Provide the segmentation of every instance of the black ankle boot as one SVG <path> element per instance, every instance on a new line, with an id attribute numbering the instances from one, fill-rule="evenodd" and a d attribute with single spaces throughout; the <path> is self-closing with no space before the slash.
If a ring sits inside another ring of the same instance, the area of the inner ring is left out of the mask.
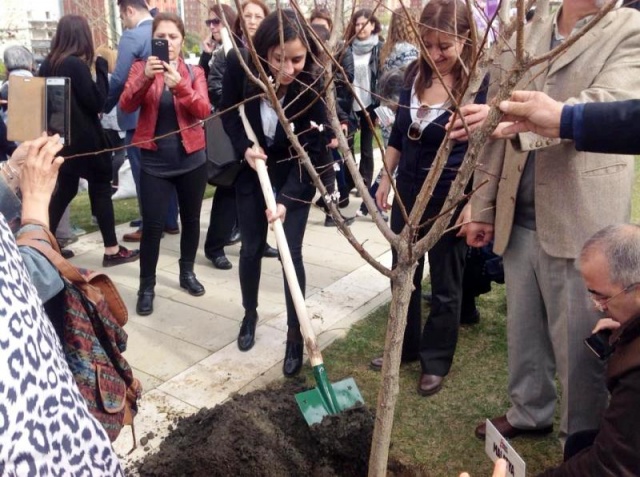
<path id="1" fill-rule="evenodd" d="M 196 296 L 200 296 L 205 293 L 205 289 L 202 284 L 198 281 L 194 272 L 193 273 L 194 266 L 194 262 L 187 262 L 180 260 L 179 265 L 180 269 L 179 282 L 180 287 L 186 289 L 191 295 Z"/>
<path id="2" fill-rule="evenodd" d="M 239 334 L 237 340 L 238 348 L 242 351 L 246 351 L 250 350 L 253 346 L 255 342 L 255 332 L 258 320 L 258 316 L 256 312 L 247 312 L 244 317 L 241 326 Z"/>
<path id="3" fill-rule="evenodd" d="M 296 375 L 300 372 L 303 362 L 303 342 L 286 341 L 286 346 L 285 357 L 283 365 L 283 373 L 285 377 L 292 377 Z"/>
<path id="4" fill-rule="evenodd" d="M 155 296 L 154 289 L 156 282 L 155 275 L 154 277 L 142 278 L 141 277 L 136 306 L 136 314 L 143 316 L 150 315 L 153 311 L 153 301 Z"/>
<path id="5" fill-rule="evenodd" d="M 298 327 L 289 327 L 287 334 L 287 338 L 284 362 L 283 363 L 283 373 L 285 377 L 292 377 L 296 375 L 300 372 L 303 362 L 303 353 L 304 345 L 302 336 Z"/>

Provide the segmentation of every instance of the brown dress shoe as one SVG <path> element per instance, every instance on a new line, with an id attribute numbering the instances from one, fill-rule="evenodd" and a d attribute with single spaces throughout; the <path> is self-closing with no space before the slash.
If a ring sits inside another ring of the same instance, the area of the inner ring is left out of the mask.
<path id="1" fill-rule="evenodd" d="M 424 396 L 430 396 L 435 394 L 441 390 L 444 379 L 444 377 L 435 375 L 427 374 L 421 374 L 417 390 L 419 395 Z"/>
<path id="2" fill-rule="evenodd" d="M 503 415 L 489 420 L 500 433 L 504 437 L 509 439 L 514 438 L 520 435 L 538 436 L 548 434 L 554 430 L 552 425 L 546 427 L 534 429 L 523 429 L 512 426 L 508 421 L 506 415 Z M 482 440 L 484 440 L 486 436 L 486 421 L 476 427 L 475 432 L 476 437 Z"/>
<path id="3" fill-rule="evenodd" d="M 142 234 L 142 230 L 138 228 L 135 232 L 124 234 L 123 239 L 123 241 L 128 242 L 140 242 L 141 240 Z"/>

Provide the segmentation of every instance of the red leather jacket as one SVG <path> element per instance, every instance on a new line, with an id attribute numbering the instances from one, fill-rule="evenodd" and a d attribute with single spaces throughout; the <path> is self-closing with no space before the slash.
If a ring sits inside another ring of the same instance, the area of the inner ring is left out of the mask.
<path id="1" fill-rule="evenodd" d="M 211 111 L 206 82 L 203 71 L 200 67 L 192 67 L 194 79 L 192 83 L 189 69 L 180 57 L 177 68 L 182 79 L 171 91 L 174 98 L 174 104 L 178 123 L 181 130 L 180 134 L 185 151 L 189 154 L 205 147 L 205 134 L 200 121 L 208 117 Z M 152 81 L 144 75 L 145 61 L 140 60 L 135 62 L 132 66 L 122 94 L 119 101 L 120 108 L 125 112 L 133 112 L 140 107 L 140 114 L 137 126 L 132 140 L 141 148 L 151 150 L 156 150 L 157 146 L 153 140 L 156 126 L 160 97 L 165 86 L 163 76 L 158 73 Z"/>

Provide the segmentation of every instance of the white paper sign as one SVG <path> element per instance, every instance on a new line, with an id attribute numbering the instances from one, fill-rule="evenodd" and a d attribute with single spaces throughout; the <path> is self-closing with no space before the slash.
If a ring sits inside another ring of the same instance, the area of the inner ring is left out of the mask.
<path id="1" fill-rule="evenodd" d="M 497 459 L 501 458 L 507 461 L 507 475 L 514 477 L 526 477 L 526 468 L 524 460 L 521 458 L 509 443 L 499 432 L 491 422 L 487 418 L 486 427 L 485 452 L 494 463 Z"/>

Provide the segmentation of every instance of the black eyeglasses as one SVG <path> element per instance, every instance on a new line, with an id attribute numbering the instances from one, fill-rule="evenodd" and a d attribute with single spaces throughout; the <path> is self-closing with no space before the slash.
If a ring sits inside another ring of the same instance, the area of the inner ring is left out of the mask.
<path id="1" fill-rule="evenodd" d="M 416 120 L 411 123 L 408 130 L 407 134 L 409 139 L 418 141 L 421 138 L 423 130 L 421 127 L 422 121 L 427 115 L 430 109 L 430 106 L 426 104 L 421 104 L 416 113 Z"/>
<path id="2" fill-rule="evenodd" d="M 212 18 L 214 19 L 209 19 L 205 20 L 206 27 L 207 26 L 217 26 L 221 24 L 221 20 L 218 18 Z"/>

